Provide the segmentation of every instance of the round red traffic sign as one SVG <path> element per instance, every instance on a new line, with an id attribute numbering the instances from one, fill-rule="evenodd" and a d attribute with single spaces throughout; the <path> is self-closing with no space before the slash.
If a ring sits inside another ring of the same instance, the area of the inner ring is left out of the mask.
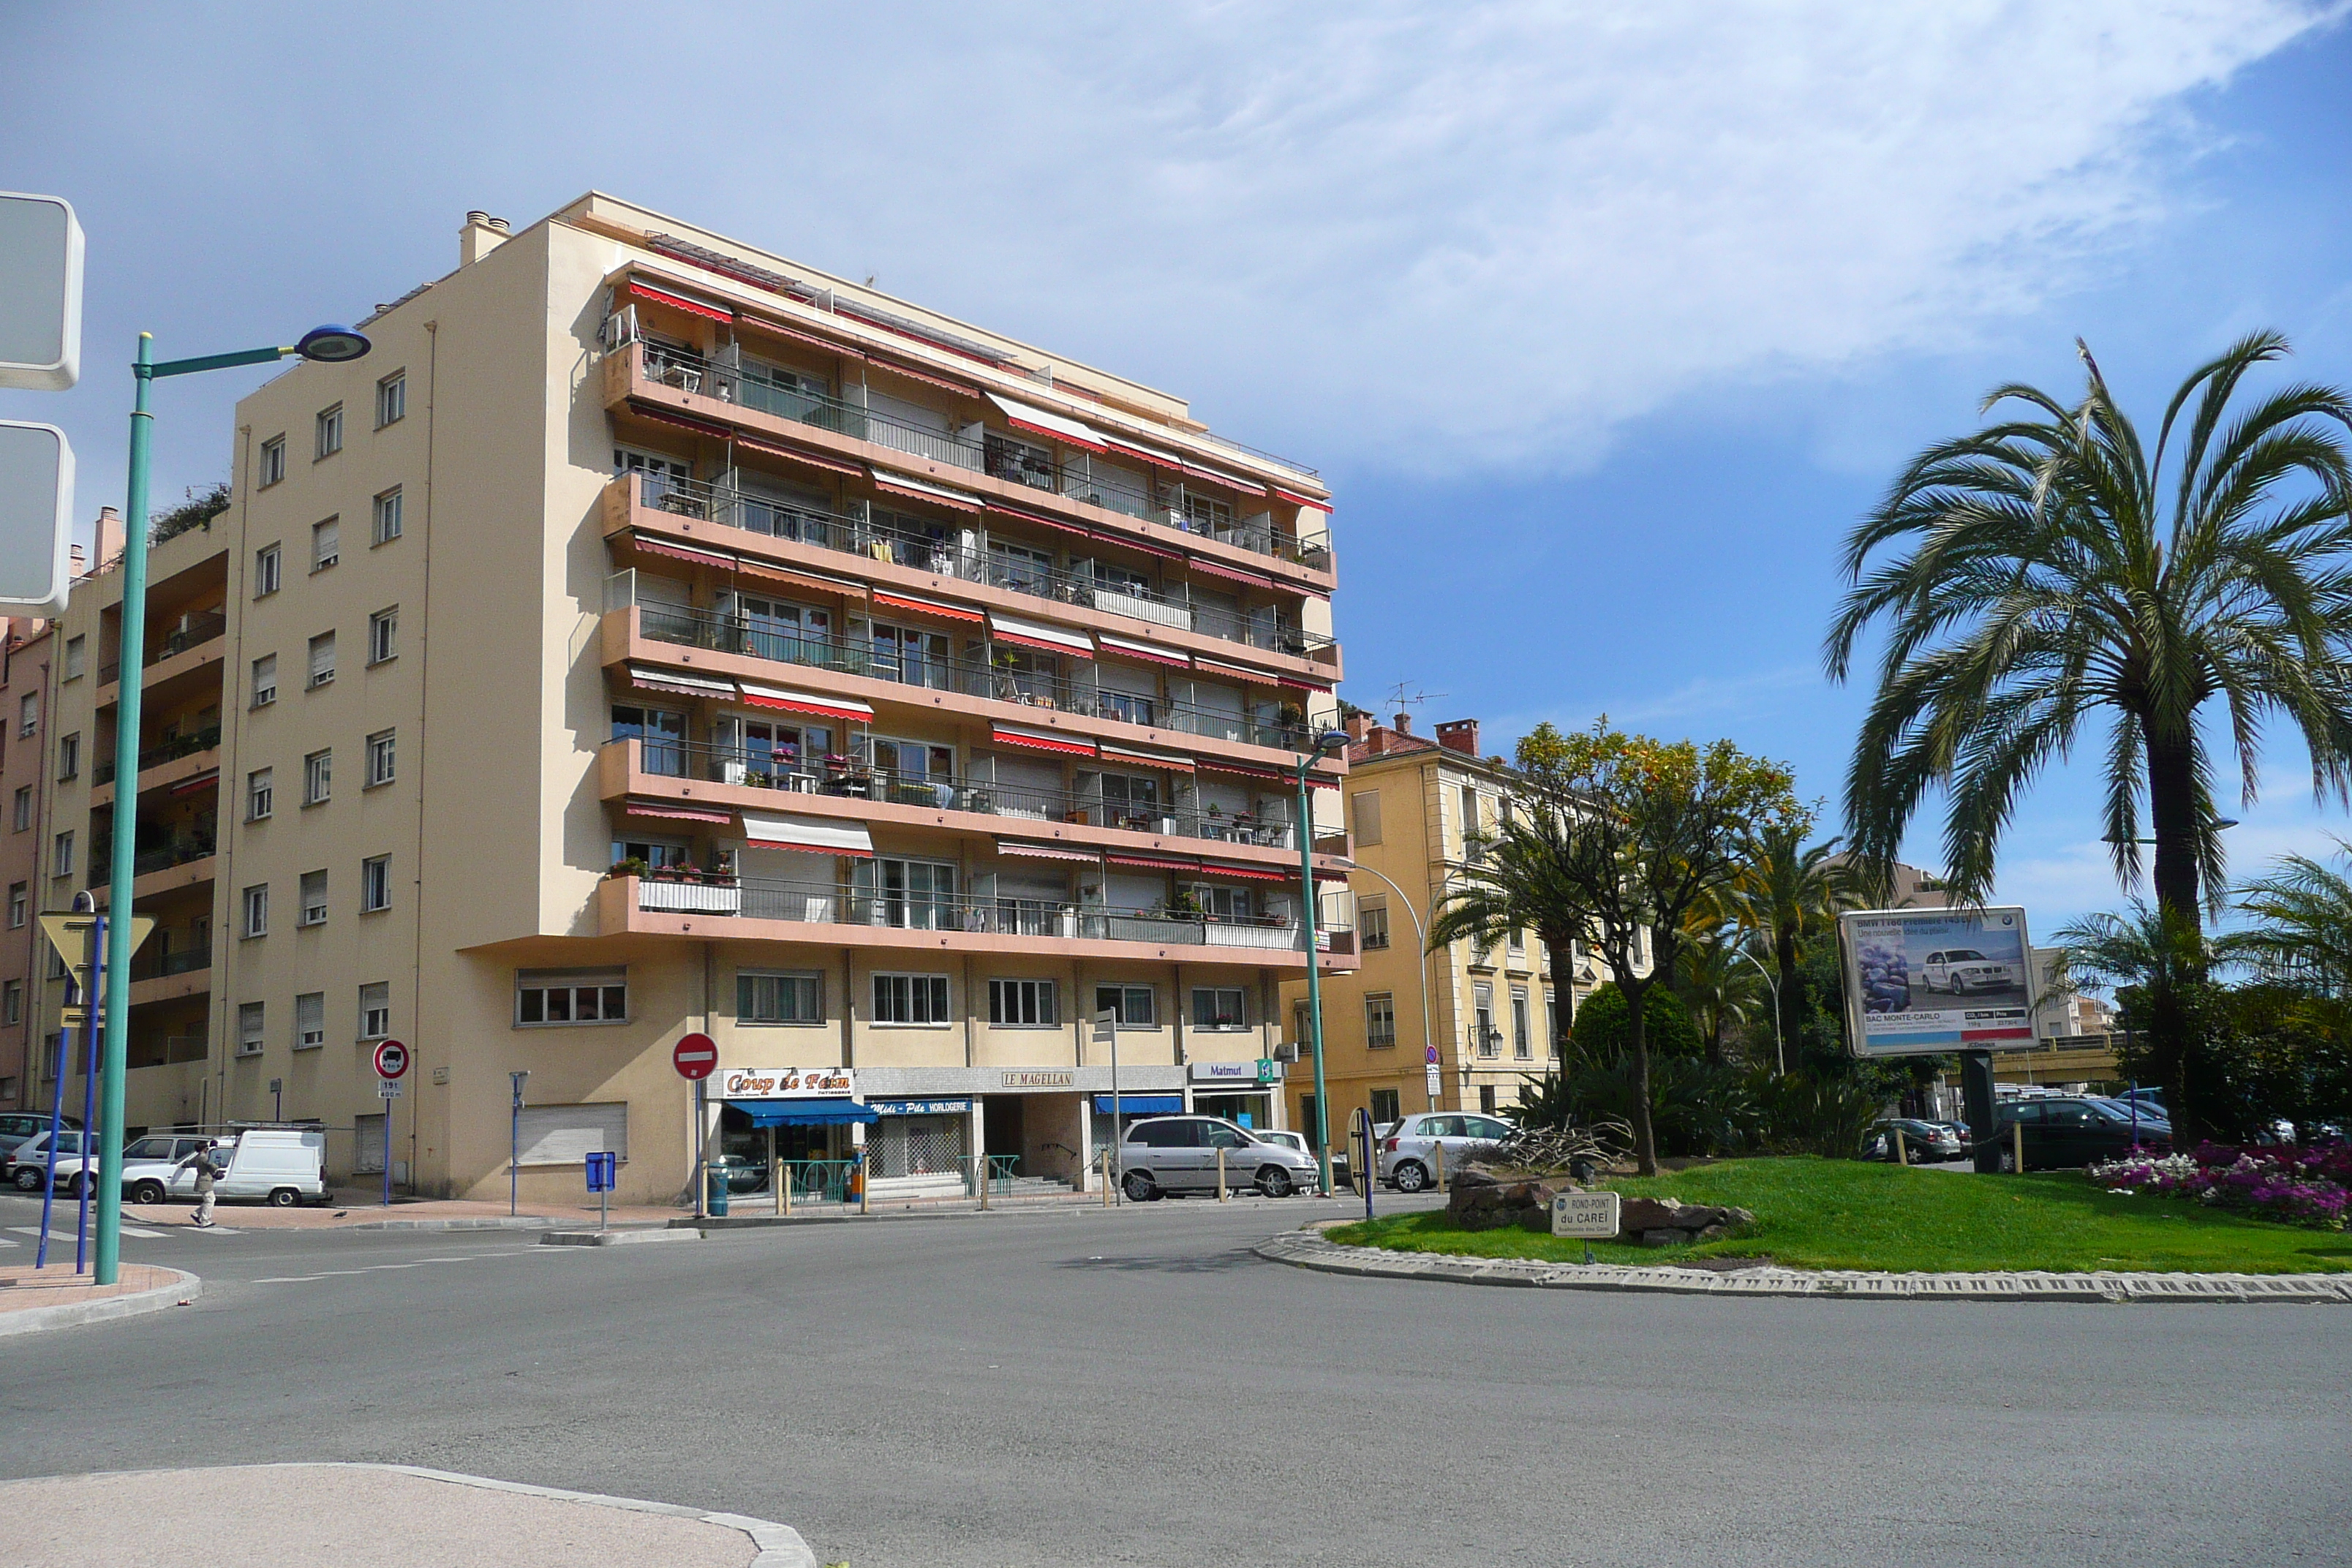
<path id="1" fill-rule="evenodd" d="M 404 1044 L 395 1039 L 387 1039 L 377 1045 L 373 1054 L 373 1065 L 379 1077 L 388 1079 L 397 1079 L 404 1076 L 410 1065 L 410 1053 Z"/>
<path id="2" fill-rule="evenodd" d="M 718 1056 L 715 1041 L 707 1034 L 690 1033 L 679 1040 L 673 1052 L 673 1063 L 680 1076 L 689 1080 L 699 1080 L 709 1076 L 716 1069 Z"/>

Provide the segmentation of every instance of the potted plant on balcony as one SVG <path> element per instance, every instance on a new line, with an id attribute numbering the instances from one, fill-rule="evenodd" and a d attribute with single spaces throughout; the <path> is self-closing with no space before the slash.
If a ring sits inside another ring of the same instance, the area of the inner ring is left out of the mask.
<path id="1" fill-rule="evenodd" d="M 644 878 L 649 874 L 651 869 L 649 863 L 642 858 L 628 857 L 614 861 L 608 869 L 607 876 L 615 879 L 629 877 Z"/>

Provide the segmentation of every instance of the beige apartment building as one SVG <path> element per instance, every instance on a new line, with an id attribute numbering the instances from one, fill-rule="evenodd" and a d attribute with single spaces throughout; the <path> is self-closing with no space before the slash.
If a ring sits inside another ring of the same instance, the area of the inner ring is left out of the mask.
<path id="1" fill-rule="evenodd" d="M 5 898 L 5 929 L 0 929 L 0 1110 L 34 1109 L 34 1068 L 39 1061 L 36 1002 L 47 965 L 46 943 L 33 913 L 42 907 L 35 892 L 43 864 L 40 836 L 47 791 L 44 743 L 52 700 L 50 678 L 55 641 L 49 622 L 36 618 L 0 618 L 0 809 L 8 813 L 0 833 L 0 891 Z"/>
<path id="2" fill-rule="evenodd" d="M 1464 868 L 1467 837 L 1494 830 L 1512 806 L 1515 781 L 1509 767 L 1482 756 L 1476 720 L 1440 723 L 1434 739 L 1415 734 L 1406 712 L 1386 726 L 1351 711 L 1345 794 L 1356 869 L 1349 878 L 1360 966 L 1323 980 L 1325 1068 L 1334 1144 L 1340 1143 L 1357 1109 L 1368 1110 L 1376 1122 L 1425 1110 L 1511 1111 L 1528 1078 L 1558 1069 L 1560 1037 L 1579 1000 L 1607 974 L 1583 949 L 1569 955 L 1570 995 L 1558 997 L 1545 944 L 1531 931 L 1521 931 L 1495 950 L 1460 942 L 1425 955 L 1416 932 L 1426 930 L 1453 875 Z M 1292 1080 L 1294 1114 L 1305 1129 L 1314 1124 L 1312 1057 L 1303 1049 Z M 1305 985 L 1286 987 L 1295 1039 L 1307 1037 Z"/>
<path id="3" fill-rule="evenodd" d="M 512 1140 L 526 1196 L 578 1196 L 586 1152 L 617 1150 L 622 1201 L 673 1201 L 688 1185 L 699 1135 L 672 1047 L 696 1031 L 719 1044 L 706 1144 L 753 1163 L 866 1156 L 877 1191 L 951 1187 L 984 1154 L 1034 1180 L 1083 1182 L 1109 1131 L 1110 1051 L 1091 1039 L 1091 1016 L 1110 1009 L 1128 1112 L 1210 1104 L 1279 1125 L 1285 1099 L 1255 1068 L 1276 1053 L 1283 983 L 1303 973 L 1301 835 L 1328 892 L 1321 963 L 1351 969 L 1337 758 L 1314 766 L 1319 823 L 1293 820 L 1299 748 L 1336 716 L 1329 496 L 1312 470 L 1214 437 L 1177 398 L 607 196 L 592 194 L 523 230 L 470 214 L 456 270 L 373 313 L 365 360 L 293 367 L 238 405 L 230 510 L 154 551 L 150 647 L 169 647 L 146 672 L 139 900 L 173 936 L 146 952 L 132 1024 L 129 1125 L 316 1121 L 338 1176 L 380 1170 L 388 1112 L 393 1178 L 427 1194 L 503 1194 Z M 90 836 L 110 787 L 84 766 L 55 794 L 56 830 Z M 66 619 L 105 664 L 112 576 L 100 576 Z M 94 668 L 73 719 L 107 755 L 112 672 Z M 381 1100 L 372 1056 L 390 1037 L 415 1053 L 400 1098 Z M 62 907 L 100 860 L 38 879 L 44 907 Z"/>

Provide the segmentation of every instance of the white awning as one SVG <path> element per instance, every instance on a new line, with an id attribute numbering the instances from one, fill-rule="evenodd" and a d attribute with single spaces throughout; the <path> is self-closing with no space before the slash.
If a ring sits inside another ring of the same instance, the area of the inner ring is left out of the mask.
<path id="1" fill-rule="evenodd" d="M 740 691 L 741 700 L 749 705 L 856 721 L 871 721 L 875 713 L 871 706 L 855 699 L 811 694 L 748 681 L 737 681 L 733 689 Z"/>
<path id="2" fill-rule="evenodd" d="M 992 635 L 1008 641 L 1089 659 L 1095 658 L 1096 651 L 1093 640 L 1076 631 L 991 611 L 989 616 Z"/>
<path id="3" fill-rule="evenodd" d="M 1183 668 L 1191 667 L 1191 658 L 1184 652 L 1107 633 L 1097 633 L 1098 641 L 1104 650 Z"/>
<path id="4" fill-rule="evenodd" d="M 681 695 L 714 697 L 731 700 L 736 694 L 735 683 L 675 670 L 630 665 L 626 671 L 632 685 L 646 689 L 661 690 Z"/>
<path id="5" fill-rule="evenodd" d="M 936 500 L 961 508 L 977 510 L 983 505 L 982 498 L 972 493 L 930 483 L 887 470 L 869 468 L 873 482 L 882 488 Z"/>
<path id="6" fill-rule="evenodd" d="M 1070 444 L 1098 452 L 1105 450 L 1106 437 L 1073 418 L 1037 408 L 989 392 L 984 395 L 1015 426 L 1047 435 Z"/>
<path id="7" fill-rule="evenodd" d="M 789 847 L 839 856 L 870 857 L 874 853 L 869 834 L 862 824 L 799 816 L 766 816 L 746 811 L 741 815 L 746 837 L 752 844 Z"/>

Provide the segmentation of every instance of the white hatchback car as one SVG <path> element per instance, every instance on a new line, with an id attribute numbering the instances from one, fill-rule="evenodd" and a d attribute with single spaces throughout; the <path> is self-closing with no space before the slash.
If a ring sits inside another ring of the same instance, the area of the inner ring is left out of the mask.
<path id="1" fill-rule="evenodd" d="M 2016 966 L 2005 962 L 1990 960 L 1976 950 L 1964 948 L 1929 952 L 1922 969 L 1922 984 L 1928 991 L 1946 991 L 1958 997 L 1973 991 L 2013 989 L 2021 984 Z"/>
<path id="2" fill-rule="evenodd" d="M 1442 1149 L 1444 1167 L 1454 1169 L 1482 1150 L 1510 1137 L 1517 1130 L 1509 1121 L 1484 1114 L 1436 1112 L 1407 1116 L 1392 1126 L 1380 1144 L 1380 1180 L 1405 1193 L 1419 1192 L 1434 1181 L 1439 1163 L 1435 1152 Z"/>

